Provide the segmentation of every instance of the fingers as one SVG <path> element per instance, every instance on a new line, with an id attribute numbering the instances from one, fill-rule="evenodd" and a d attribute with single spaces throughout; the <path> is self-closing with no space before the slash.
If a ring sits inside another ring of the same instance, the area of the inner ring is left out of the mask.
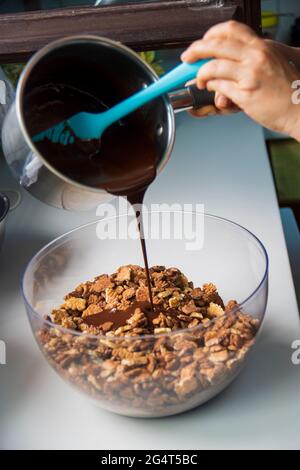
<path id="1" fill-rule="evenodd" d="M 234 104 L 231 100 L 224 95 L 217 93 L 216 94 L 216 98 L 215 100 L 217 109 L 218 109 L 220 114 L 231 114 L 236 113 L 240 111 L 240 108 Z"/>
<path id="2" fill-rule="evenodd" d="M 196 41 L 183 53 L 181 57 L 183 61 L 189 62 L 193 62 L 202 58 L 207 58 L 212 57 L 240 61 L 251 42 L 260 40 L 256 34 L 252 29 L 245 25 L 236 21 L 229 21 L 212 27 L 204 36 L 202 40 Z"/>
<path id="3" fill-rule="evenodd" d="M 210 91 L 214 91 L 220 95 L 223 95 L 234 103 L 234 105 L 238 106 L 238 105 L 242 100 L 242 93 L 235 82 L 228 80 L 216 79 L 208 82 L 207 83 L 207 89 Z"/>
<path id="4" fill-rule="evenodd" d="M 215 57 L 213 58 L 226 59 L 236 61 L 242 60 L 244 56 L 244 50 L 247 46 L 239 40 L 227 39 L 213 38 L 208 40 L 200 40 L 195 42 L 181 55 L 181 59 L 186 62 L 192 63 L 200 59 Z"/>
<path id="5" fill-rule="evenodd" d="M 226 110 L 230 109 L 235 106 L 230 99 L 226 97 L 226 96 L 219 93 L 216 93 L 215 98 L 215 103 L 217 108 L 221 110 Z"/>
<path id="6" fill-rule="evenodd" d="M 218 114 L 218 111 L 216 107 L 212 105 L 208 105 L 210 106 L 205 106 L 197 109 L 193 109 L 189 110 L 189 113 L 194 117 L 200 118 L 204 118 L 210 116 L 212 116 Z"/>
<path id="7" fill-rule="evenodd" d="M 230 21 L 218 24 L 210 28 L 204 36 L 204 39 L 211 39 L 215 37 L 218 37 L 235 39 L 248 44 L 252 40 L 257 37 L 256 33 L 250 28 L 244 24 L 240 23 L 235 20 Z"/>
<path id="8" fill-rule="evenodd" d="M 191 86 L 196 84 L 196 79 L 192 79 L 194 80 L 189 80 L 189 81 L 185 83 L 185 87 Z"/>
<path id="9" fill-rule="evenodd" d="M 198 118 L 204 118 L 210 116 L 219 114 L 220 115 L 227 115 L 235 113 L 241 110 L 227 97 L 216 92 L 215 102 L 215 106 L 207 106 L 197 109 L 193 109 L 189 111 L 192 116 Z"/>
<path id="10" fill-rule="evenodd" d="M 196 82 L 199 89 L 206 88 L 206 83 L 211 80 L 216 79 L 221 79 L 233 81 L 238 81 L 239 77 L 239 68 L 236 62 L 228 60 L 213 60 L 202 66 L 198 73 Z"/>

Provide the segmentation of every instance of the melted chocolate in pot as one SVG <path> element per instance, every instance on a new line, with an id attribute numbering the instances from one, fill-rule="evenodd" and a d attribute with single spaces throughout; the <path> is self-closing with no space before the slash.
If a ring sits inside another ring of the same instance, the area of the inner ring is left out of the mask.
<path id="1" fill-rule="evenodd" d="M 76 138 L 74 143 L 66 146 L 59 143 L 53 143 L 47 139 L 36 144 L 41 155 L 57 170 L 63 175 L 77 182 L 86 186 L 103 189 L 115 195 L 125 196 L 132 205 L 142 205 L 146 190 L 156 177 L 156 169 L 159 156 L 155 136 L 151 135 L 143 119 L 139 119 L 139 111 L 119 122 L 109 127 L 103 134 L 100 140 L 82 141 Z M 81 111 L 92 112 L 101 112 L 108 108 L 103 102 L 90 94 L 69 86 L 49 84 L 37 88 L 28 95 L 24 104 L 26 123 L 30 135 L 32 136 Z M 143 230 L 142 214 L 136 213 L 147 279 L 151 309 L 154 314 L 151 284 L 146 246 Z M 116 315 L 117 311 L 101 312 L 101 325 L 111 314 Z M 129 311 L 118 314 L 125 323 Z"/>

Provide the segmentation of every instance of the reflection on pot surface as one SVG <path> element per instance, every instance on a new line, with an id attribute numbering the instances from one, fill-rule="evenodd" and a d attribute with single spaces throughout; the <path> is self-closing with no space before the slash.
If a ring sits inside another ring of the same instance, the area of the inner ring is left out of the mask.
<path id="1" fill-rule="evenodd" d="M 5 229 L 6 217 L 9 210 L 9 202 L 8 198 L 4 194 L 0 193 L 0 250 L 2 245 L 4 237 Z"/>

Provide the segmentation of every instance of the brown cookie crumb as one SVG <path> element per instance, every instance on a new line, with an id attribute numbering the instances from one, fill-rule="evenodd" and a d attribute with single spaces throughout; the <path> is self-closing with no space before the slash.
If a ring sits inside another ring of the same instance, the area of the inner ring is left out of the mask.
<path id="1" fill-rule="evenodd" d="M 154 267 L 150 269 L 152 294 L 155 308 L 154 314 L 149 313 L 149 300 L 145 270 L 138 265 L 121 266 L 116 273 L 109 275 L 105 274 L 81 284 L 71 293 L 66 295 L 64 304 L 59 308 L 53 310 L 50 316 L 53 326 L 39 329 L 36 333 L 43 350 L 59 373 L 94 398 L 108 403 L 112 401 L 125 409 L 142 409 L 152 413 L 157 413 L 178 407 L 224 381 L 233 377 L 251 348 L 260 325 L 257 319 L 240 311 L 236 301 L 229 301 L 225 307 L 215 285 L 209 283 L 197 288 L 176 268 Z M 74 330 L 77 334 L 64 334 L 55 324 Z"/>

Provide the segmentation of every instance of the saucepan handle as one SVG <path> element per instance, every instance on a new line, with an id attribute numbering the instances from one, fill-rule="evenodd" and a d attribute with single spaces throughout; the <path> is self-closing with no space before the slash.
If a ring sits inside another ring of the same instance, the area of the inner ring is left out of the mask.
<path id="1" fill-rule="evenodd" d="M 192 85 L 182 89 L 169 93 L 169 97 L 175 113 L 194 108 L 197 109 L 209 106 L 214 106 L 215 102 L 215 93 L 207 90 L 199 90 L 196 85 Z"/>

